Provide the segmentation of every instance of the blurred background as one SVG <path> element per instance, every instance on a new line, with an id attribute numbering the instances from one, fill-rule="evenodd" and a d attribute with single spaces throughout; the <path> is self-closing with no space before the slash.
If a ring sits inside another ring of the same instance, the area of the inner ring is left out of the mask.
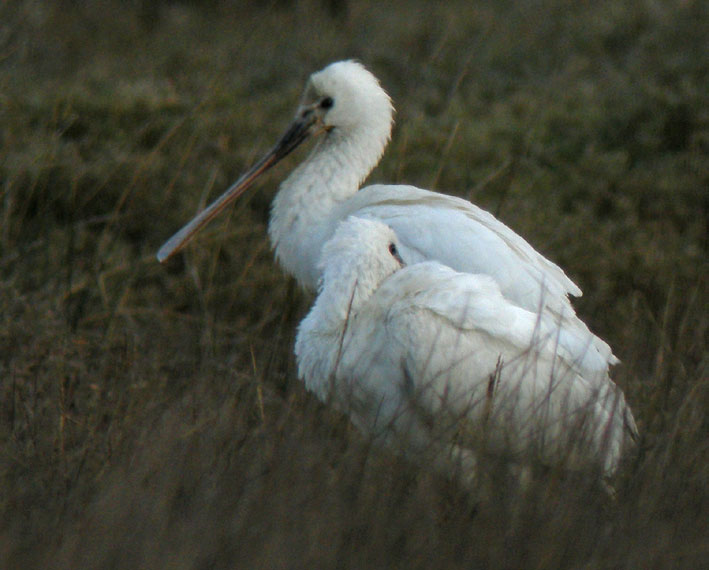
<path id="1" fill-rule="evenodd" d="M 105 0 L 19 1 L 0 4 L 0 565 L 4 568 L 373 568 L 697 568 L 706 560 L 709 475 L 707 408 L 707 243 L 709 208 L 709 7 L 700 0 L 572 2 L 568 0 L 405 2 L 322 0 L 260 2 Z M 613 376 L 626 393 L 642 434 L 640 445 L 618 477 L 615 499 L 609 500 L 589 482 L 553 472 L 523 491 L 500 477 L 494 497 L 478 495 L 368 443 L 343 418 L 320 405 L 297 381 L 292 350 L 295 327 L 312 301 L 275 265 L 266 235 L 269 206 L 278 184 L 308 151 L 295 152 L 165 266 L 154 260 L 159 246 L 273 144 L 293 116 L 306 78 L 329 62 L 356 57 L 378 77 L 398 108 L 392 143 L 369 182 L 408 183 L 464 197 L 493 213 L 561 267 L 585 292 L 575 303 L 579 315 L 622 359 Z"/>

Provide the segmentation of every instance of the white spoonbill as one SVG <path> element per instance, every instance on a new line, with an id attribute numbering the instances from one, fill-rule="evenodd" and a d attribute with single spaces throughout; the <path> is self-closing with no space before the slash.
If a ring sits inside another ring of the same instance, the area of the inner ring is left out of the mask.
<path id="1" fill-rule="evenodd" d="M 402 255 L 411 262 L 436 260 L 458 271 L 491 276 L 509 301 L 532 312 L 550 312 L 562 323 L 586 330 L 587 350 L 597 352 L 604 361 L 604 369 L 617 361 L 608 345 L 590 332 L 576 316 L 567 295 L 581 295 L 581 291 L 558 266 L 542 256 L 521 237 L 490 214 L 465 200 L 405 185 L 372 185 L 360 189 L 361 184 L 378 162 L 390 137 L 393 120 L 393 109 L 390 99 L 375 77 L 358 62 L 340 61 L 330 65 L 310 77 L 293 123 L 274 147 L 223 194 L 166 242 L 156 255 L 161 262 L 185 245 L 195 233 L 264 173 L 310 136 L 320 138 L 307 159 L 294 170 L 281 185 L 272 207 L 269 234 L 277 258 L 283 267 L 307 289 L 314 290 L 320 277 L 318 262 L 322 246 L 333 234 L 338 222 L 352 215 L 381 220 L 393 229 L 399 238 Z"/>
<path id="2" fill-rule="evenodd" d="M 609 475 L 615 471 L 628 437 L 636 434 L 634 419 L 621 391 L 605 373 L 597 373 L 575 358 L 580 349 L 569 351 L 565 346 L 585 345 L 587 339 L 575 336 L 575 331 L 558 327 L 552 319 L 517 306 L 504 297 L 497 282 L 489 276 L 457 272 L 435 261 L 408 265 L 395 232 L 381 222 L 352 217 L 343 222 L 322 251 L 320 292 L 311 310 L 299 327 L 295 347 L 299 376 L 317 396 L 347 412 L 359 428 L 391 444 L 403 437 L 407 450 L 443 452 L 440 456 L 475 461 L 475 450 L 508 453 L 524 462 L 530 459 L 547 463 L 563 459 L 570 468 L 596 463 Z"/>

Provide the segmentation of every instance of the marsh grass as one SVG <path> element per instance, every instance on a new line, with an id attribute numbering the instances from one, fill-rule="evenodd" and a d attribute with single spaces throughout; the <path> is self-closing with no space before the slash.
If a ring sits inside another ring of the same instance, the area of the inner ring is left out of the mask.
<path id="1" fill-rule="evenodd" d="M 452 567 L 457 568 L 699 568 L 707 556 L 707 232 L 708 151 L 706 5 L 701 1 L 571 3 L 560 0 L 538 2 L 360 3 L 102 2 L 7 2 L 0 6 L 0 557 L 4 568 Z M 626 393 L 641 432 L 640 448 L 618 475 L 616 501 L 608 502 L 591 481 L 555 472 L 540 474 L 524 492 L 501 475 L 504 465 L 487 464 L 498 494 L 487 500 L 369 443 L 345 419 L 314 401 L 296 379 L 292 351 L 295 326 L 311 302 L 275 266 L 264 235 L 275 183 L 304 155 L 292 156 L 176 259 L 161 267 L 153 259 L 158 246 L 270 145 L 290 117 L 306 75 L 330 61 L 356 55 L 379 76 L 399 108 L 393 143 L 371 180 L 411 183 L 465 196 L 492 211 L 566 270 L 586 294 L 575 303 L 580 315 L 622 358 L 613 376 Z"/>

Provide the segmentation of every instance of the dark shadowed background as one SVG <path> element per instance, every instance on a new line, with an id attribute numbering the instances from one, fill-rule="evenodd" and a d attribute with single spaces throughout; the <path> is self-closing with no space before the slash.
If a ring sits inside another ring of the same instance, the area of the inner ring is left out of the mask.
<path id="1" fill-rule="evenodd" d="M 709 203 L 709 7 L 702 0 L 394 2 L 332 0 L 251 2 L 19 1 L 0 4 L 0 564 L 1 568 L 697 568 L 709 557 L 709 467 L 707 349 L 707 239 Z M 497 474 L 501 465 L 486 465 L 496 492 L 479 495 L 371 445 L 342 418 L 318 403 L 297 381 L 292 353 L 294 329 L 313 299 L 297 289 L 274 263 L 266 236 L 269 203 L 279 182 L 308 151 L 298 150 L 166 266 L 155 261 L 157 247 L 273 144 L 291 118 L 308 75 L 333 60 L 357 57 L 378 76 L 398 107 L 392 144 L 370 181 L 405 182 L 469 198 L 500 218 L 568 272 L 584 291 L 577 312 L 624 362 L 613 373 L 636 414 L 642 441 L 617 478 L 615 499 L 608 499 L 589 479 L 551 471 L 523 490 Z"/>

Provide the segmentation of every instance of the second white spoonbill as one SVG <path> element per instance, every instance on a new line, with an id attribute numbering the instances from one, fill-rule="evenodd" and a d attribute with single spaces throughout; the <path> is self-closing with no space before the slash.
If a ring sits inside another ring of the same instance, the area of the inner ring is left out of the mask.
<path id="1" fill-rule="evenodd" d="M 388 443 L 404 442 L 406 451 L 434 452 L 436 457 L 475 461 L 477 449 L 510 454 L 522 462 L 538 460 L 546 464 L 563 460 L 566 466 L 574 468 L 596 462 L 608 476 L 616 469 L 625 444 L 636 432 L 633 417 L 621 391 L 605 373 L 576 359 L 587 339 L 568 329 L 559 329 L 554 321 L 519 307 L 504 298 L 497 283 L 489 276 L 460 273 L 433 261 L 405 266 L 399 239 L 390 228 L 379 222 L 351 217 L 340 225 L 333 237 L 324 247 L 320 266 L 323 276 L 317 301 L 299 327 L 295 348 L 299 376 L 318 397 L 346 412 L 360 429 Z M 563 347 L 580 345 L 574 352 Z"/>
<path id="2" fill-rule="evenodd" d="M 560 268 L 540 254 L 521 237 L 490 214 L 465 200 L 405 185 L 372 185 L 360 189 L 361 184 L 378 162 L 389 140 L 393 121 L 393 109 L 390 99 L 377 80 L 365 67 L 354 61 L 339 61 L 310 76 L 293 123 L 274 147 L 230 188 L 166 242 L 158 252 L 158 260 L 163 261 L 182 247 L 211 219 L 269 169 L 309 137 L 318 137 L 318 142 L 309 156 L 281 185 L 272 207 L 269 234 L 277 258 L 283 267 L 306 288 L 315 290 L 321 274 L 318 264 L 322 246 L 332 235 L 338 223 L 352 215 L 380 220 L 396 231 L 402 254 L 412 262 L 436 260 L 460 272 L 490 275 L 505 298 L 518 306 L 537 313 L 549 313 L 572 328 L 585 328 L 587 350 L 598 352 L 606 367 L 617 362 L 608 345 L 590 332 L 576 316 L 567 295 L 581 295 L 581 291 Z"/>

